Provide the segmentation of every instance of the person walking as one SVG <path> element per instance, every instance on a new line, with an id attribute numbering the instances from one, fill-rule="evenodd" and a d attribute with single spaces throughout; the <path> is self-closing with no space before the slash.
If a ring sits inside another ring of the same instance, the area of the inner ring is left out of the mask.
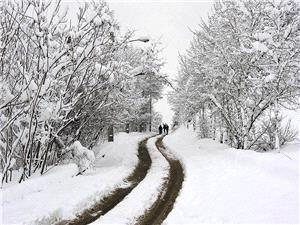
<path id="1" fill-rule="evenodd" d="M 165 135 L 166 132 L 166 124 L 163 124 L 163 131 Z"/>
<path id="2" fill-rule="evenodd" d="M 161 125 L 159 125 L 159 134 L 162 134 L 162 129 L 163 129 Z"/>
<path id="3" fill-rule="evenodd" d="M 167 135 L 169 131 L 169 127 L 167 123 L 166 125 L 166 133 Z"/>

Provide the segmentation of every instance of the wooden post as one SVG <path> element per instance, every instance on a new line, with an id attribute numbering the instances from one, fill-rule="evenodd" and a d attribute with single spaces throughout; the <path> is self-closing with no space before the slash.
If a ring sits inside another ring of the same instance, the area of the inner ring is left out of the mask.
<path id="1" fill-rule="evenodd" d="M 113 142 L 114 140 L 114 136 L 113 125 L 110 125 L 108 129 L 108 142 Z"/>

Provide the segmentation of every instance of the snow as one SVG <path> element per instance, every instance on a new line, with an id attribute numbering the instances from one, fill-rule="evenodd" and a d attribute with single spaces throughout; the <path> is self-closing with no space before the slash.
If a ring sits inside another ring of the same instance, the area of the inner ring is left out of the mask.
<path id="1" fill-rule="evenodd" d="M 40 93 L 40 95 L 44 95 L 47 91 L 51 85 L 51 80 L 49 79 L 45 79 L 45 82 L 42 86 Z"/>
<path id="2" fill-rule="evenodd" d="M 268 41 L 272 40 L 272 35 L 269 33 L 263 32 L 259 32 L 255 34 L 254 37 L 259 41 L 263 41 L 270 40 Z"/>
<path id="3" fill-rule="evenodd" d="M 84 48 L 80 46 L 79 45 L 76 49 L 76 53 L 77 55 L 81 55 L 82 53 L 83 51 L 84 53 Z"/>
<path id="4" fill-rule="evenodd" d="M 95 25 L 100 26 L 102 23 L 102 19 L 98 16 L 96 16 L 93 21 L 95 24 Z"/>
<path id="5" fill-rule="evenodd" d="M 282 125 L 285 126 L 287 125 L 289 121 L 291 121 L 290 125 L 292 130 L 293 130 L 298 133 L 297 134 L 296 138 L 300 141 L 300 109 L 295 110 L 291 110 L 282 108 L 280 110 L 281 115 L 283 116 Z"/>
<path id="6" fill-rule="evenodd" d="M 266 52 L 269 50 L 267 46 L 261 42 L 257 41 L 256 41 L 252 43 L 253 48 L 257 51 Z"/>
<path id="7" fill-rule="evenodd" d="M 13 167 L 16 163 L 16 159 L 14 158 L 12 158 L 9 165 L 9 169 L 13 168 Z"/>
<path id="8" fill-rule="evenodd" d="M 1 81 L 0 84 L 0 104 L 3 104 L 4 105 L 12 99 L 13 99 L 14 96 L 11 93 L 8 87 L 8 86 L 5 82 Z"/>
<path id="9" fill-rule="evenodd" d="M 289 144 L 282 149 L 282 154 L 273 152 L 260 153 L 249 150 L 241 150 L 233 149 L 210 139 L 198 139 L 196 133 L 184 127 L 182 127 L 165 138 L 164 141 L 168 148 L 180 158 L 184 165 L 186 177 L 180 194 L 176 201 L 174 208 L 164 222 L 164 224 L 189 224 L 212 223 L 261 223 L 265 224 L 286 223 L 299 224 L 299 153 L 300 143 Z"/>
<path id="10" fill-rule="evenodd" d="M 143 66 L 139 66 L 135 68 L 130 71 L 129 73 L 134 76 L 139 74 L 143 72 L 144 71 L 144 67 Z"/>
<path id="11" fill-rule="evenodd" d="M 267 75 L 265 78 L 264 76 L 264 81 L 267 82 L 271 82 L 275 80 L 276 79 L 276 75 L 274 74 L 271 74 Z"/>
<path id="12" fill-rule="evenodd" d="M 142 182 L 135 188 L 132 191 L 126 198 L 110 211 L 102 217 L 101 217 L 92 224 L 134 224 L 134 220 L 138 218 L 144 214 L 145 210 L 151 207 L 157 198 L 162 189 L 162 185 L 168 175 L 169 165 L 165 158 L 159 152 L 156 148 L 155 144 L 156 138 L 150 138 L 147 145 L 152 162 L 151 166 L 146 176 Z"/>
<path id="13" fill-rule="evenodd" d="M 101 70 L 102 66 L 100 63 L 95 63 L 95 68 L 97 73 L 98 71 L 98 74 Z"/>
<path id="14" fill-rule="evenodd" d="M 299 223 L 299 156 L 300 142 L 290 143 L 283 148 L 281 153 L 270 152 L 260 153 L 248 150 L 237 150 L 209 139 L 199 139 L 196 133 L 184 127 L 180 128 L 164 138 L 164 142 L 167 147 L 183 164 L 186 177 L 180 194 L 176 200 L 174 208 L 164 222 L 164 224 L 234 223 L 262 223 L 266 224 L 285 223 Z M 129 185 L 124 180 L 132 171 L 138 161 L 137 154 L 137 146 L 139 141 L 149 134 L 141 133 L 120 133 L 115 136 L 115 142 L 101 144 L 93 149 L 96 154 L 95 168 L 86 172 L 80 176 L 75 176 L 78 172 L 78 167 L 74 164 L 61 165 L 51 169 L 43 176 L 36 175 L 20 184 L 13 182 L 5 185 L 1 191 L 1 208 L 3 209 L 2 224 L 52 224 L 59 219 L 71 219 L 79 212 L 88 207 L 117 187 Z M 162 189 L 162 185 L 168 175 L 169 164 L 155 147 L 156 137 L 148 140 L 147 144 L 152 161 L 152 165 L 143 181 L 137 185 L 125 199 L 110 211 L 92 224 L 127 224 L 142 216 L 146 209 L 151 207 Z M 74 147 L 82 154 L 89 150 L 82 147 L 80 143 L 74 143 Z"/>
<path id="15" fill-rule="evenodd" d="M 78 172 L 78 167 L 74 164 L 70 164 L 58 166 L 51 169 L 42 176 L 35 176 L 20 184 L 13 182 L 5 185 L 1 191 L 3 195 L 3 201 L 1 201 L 1 208 L 3 208 L 3 217 L 2 224 L 32 224 L 36 223 L 53 224 L 58 218 L 63 219 L 73 218 L 76 214 L 85 208 L 90 206 L 97 200 L 102 198 L 115 188 L 127 184 L 122 180 L 131 173 L 138 160 L 136 155 L 138 142 L 150 134 L 140 133 L 120 133 L 115 136 L 115 142 L 107 143 L 98 146 L 93 150 L 97 153 L 94 170 L 88 170 L 83 175 L 75 176 Z"/>
<path id="16" fill-rule="evenodd" d="M 56 113 L 56 105 L 55 103 L 43 101 L 43 102 L 40 103 L 40 117 L 39 117 L 41 121 L 45 121 L 49 120 L 57 115 L 55 115 Z"/>
<path id="17" fill-rule="evenodd" d="M 35 91 L 39 88 L 38 87 L 34 80 L 31 80 L 30 84 L 29 85 L 29 89 L 33 91 Z"/>
<path id="18" fill-rule="evenodd" d="M 75 141 L 70 147 L 70 149 L 72 149 L 73 160 L 76 164 L 78 166 L 79 172 L 81 172 L 88 168 L 91 168 L 95 160 L 95 157 L 94 152 L 82 146 L 80 142 L 79 141 Z"/>

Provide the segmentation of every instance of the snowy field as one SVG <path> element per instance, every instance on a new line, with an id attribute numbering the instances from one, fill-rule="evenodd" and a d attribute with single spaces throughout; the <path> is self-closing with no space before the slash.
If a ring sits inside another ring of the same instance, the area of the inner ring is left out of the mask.
<path id="1" fill-rule="evenodd" d="M 274 224 L 278 223 L 295 224 L 299 224 L 299 155 L 300 143 L 287 144 L 282 151 L 282 154 L 273 152 L 261 153 L 250 151 L 233 149 L 227 146 L 208 139 L 199 140 L 194 132 L 182 127 L 164 139 L 165 145 L 180 158 L 184 165 L 186 177 L 180 195 L 176 200 L 175 207 L 171 212 L 165 221 L 165 224 L 189 224 L 212 223 L 253 223 Z"/>
<path id="2" fill-rule="evenodd" d="M 2 224 L 51 224 L 59 218 L 68 219 L 73 217 L 78 212 L 91 205 L 97 200 L 101 199 L 112 190 L 119 186 L 127 184 L 122 180 L 130 174 L 138 161 L 137 152 L 138 142 L 150 134 L 140 133 L 121 133 L 115 136 L 115 142 L 111 143 L 106 143 L 101 146 L 96 147 L 97 156 L 94 170 L 86 172 L 81 176 L 75 176 L 78 170 L 75 164 L 64 165 L 53 168 L 43 176 L 34 177 L 20 184 L 10 183 L 2 189 L 3 195 L 2 207 L 3 209 L 3 217 Z"/>

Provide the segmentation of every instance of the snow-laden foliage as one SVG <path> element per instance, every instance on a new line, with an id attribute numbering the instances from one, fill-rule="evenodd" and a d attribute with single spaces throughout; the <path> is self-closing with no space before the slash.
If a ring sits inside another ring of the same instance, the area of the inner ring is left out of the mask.
<path id="1" fill-rule="evenodd" d="M 7 173 L 14 161 L 16 169 L 21 168 L 23 172 L 20 182 L 28 177 L 35 171 L 46 172 L 47 166 L 59 163 L 63 157 L 63 151 L 76 141 L 80 141 L 84 147 L 92 147 L 100 136 L 105 135 L 108 126 L 112 125 L 119 129 L 125 130 L 125 123 L 141 123 L 145 112 L 149 113 L 149 107 L 144 111 L 145 106 L 149 105 L 149 97 L 156 99 L 160 97 L 163 84 L 167 82 L 166 77 L 159 72 L 163 63 L 160 57 L 160 48 L 158 43 L 152 41 L 141 48 L 134 47 L 134 41 L 145 41 L 145 38 L 140 39 L 133 36 L 133 31 L 121 35 L 119 26 L 107 4 L 102 1 L 81 4 L 77 11 L 77 16 L 74 20 L 70 20 L 67 11 L 62 10 L 59 1 L 22 0 L 24 1 L 5 1 L 0 8 L 0 150 L 1 171 L 4 175 L 2 181 L 9 179 Z"/>
<path id="2" fill-rule="evenodd" d="M 280 118 L 279 111 L 280 107 L 295 108 L 299 107 L 300 83 L 299 73 L 300 65 L 300 5 L 293 0 L 279 1 L 257 1 L 253 0 L 239 1 L 217 1 L 207 24 L 202 22 L 199 29 L 194 31 L 194 38 L 186 55 L 180 57 L 180 67 L 176 90 L 172 94 L 170 99 L 176 112 L 176 120 L 183 121 L 188 120 L 196 116 L 200 121 L 200 136 L 205 137 L 220 138 L 221 142 L 226 141 L 232 146 L 243 149 L 258 148 L 266 132 L 266 121 L 269 117 L 268 130 L 271 126 L 274 138 L 272 147 L 279 149 L 280 143 Z M 272 117 L 274 122 L 269 122 Z"/>
<path id="3" fill-rule="evenodd" d="M 71 159 L 72 163 L 73 162 L 77 165 L 79 170 L 78 174 L 84 173 L 83 172 L 88 169 L 92 167 L 95 160 L 95 155 L 93 151 L 83 147 L 79 141 L 75 141 L 73 144 L 66 149 L 66 152 L 68 152 L 69 157 L 67 157 Z"/>

